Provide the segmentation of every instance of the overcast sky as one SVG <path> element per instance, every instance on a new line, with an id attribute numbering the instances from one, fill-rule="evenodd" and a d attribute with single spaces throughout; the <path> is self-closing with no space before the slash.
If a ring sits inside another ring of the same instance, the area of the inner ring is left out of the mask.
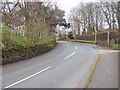
<path id="1" fill-rule="evenodd" d="M 72 8 L 77 7 L 77 6 L 79 3 L 84 1 L 85 2 L 94 2 L 99 0 L 56 0 L 57 4 L 61 9 L 65 10 L 67 16 L 69 12 Z"/>
<path id="2" fill-rule="evenodd" d="M 68 11 L 73 8 L 77 6 L 80 2 L 94 2 L 99 0 L 56 0 L 57 4 L 63 9 L 66 11 Z"/>
<path id="3" fill-rule="evenodd" d="M 94 2 L 98 0 L 56 0 L 57 4 L 63 9 L 66 11 L 68 11 L 72 8 L 78 5 L 79 3 L 84 1 L 85 2 L 90 2 L 88 1 Z"/>
<path id="4" fill-rule="evenodd" d="M 72 8 L 76 6 L 81 2 L 95 2 L 99 1 L 106 2 L 115 1 L 113 2 L 117 1 L 116 2 L 120 0 L 55 0 L 58 4 L 59 5 L 64 9 L 67 11 L 68 11 Z"/>
<path id="5" fill-rule="evenodd" d="M 67 15 L 70 10 L 71 9 L 75 7 L 77 7 L 77 5 L 81 2 L 96 2 L 100 1 L 105 2 L 110 2 L 111 1 L 118 2 L 120 0 L 54 0 L 56 1 L 58 6 L 62 9 L 65 10 L 66 14 Z"/>

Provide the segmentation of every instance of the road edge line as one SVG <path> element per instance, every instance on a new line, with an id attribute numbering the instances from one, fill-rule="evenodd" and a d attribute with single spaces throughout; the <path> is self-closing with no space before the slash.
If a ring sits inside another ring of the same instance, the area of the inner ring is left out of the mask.
<path id="1" fill-rule="evenodd" d="M 86 84 L 85 82 L 85 87 L 83 88 L 88 88 L 88 87 L 90 84 L 92 80 L 92 78 L 97 67 L 97 65 L 100 60 L 101 54 L 98 54 L 95 64 L 93 66 L 89 76 L 87 79 Z"/>

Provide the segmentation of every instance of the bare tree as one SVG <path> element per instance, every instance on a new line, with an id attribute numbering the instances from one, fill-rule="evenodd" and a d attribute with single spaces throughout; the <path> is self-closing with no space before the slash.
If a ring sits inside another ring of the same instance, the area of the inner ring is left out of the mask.
<path id="1" fill-rule="evenodd" d="M 119 7 L 120 9 L 119 4 L 118 2 L 100 2 L 100 7 L 105 17 L 105 21 L 106 21 L 110 29 L 113 28 L 114 29 L 115 28 L 119 28 Z"/>
<path id="2" fill-rule="evenodd" d="M 40 2 L 25 2 L 24 0 L 21 2 L 10 2 L 6 1 L 1 3 L 2 4 L 2 8 L 1 13 L 2 13 L 3 21 L 6 25 L 11 25 L 11 26 L 15 32 L 16 31 L 18 32 L 15 34 L 25 36 L 31 38 L 32 42 L 32 43 L 42 39 L 43 38 L 48 35 L 53 36 L 54 36 L 54 34 L 50 32 L 56 31 L 55 30 L 56 25 L 66 20 L 63 19 L 63 17 L 65 12 L 57 8 L 57 6 L 53 5 L 52 7 L 52 5 L 49 1 L 48 3 Z"/>
<path id="3" fill-rule="evenodd" d="M 120 8 L 119 6 L 119 2 L 97 2 L 93 3 L 92 2 L 88 3 L 80 3 L 79 6 L 78 6 L 71 11 L 70 16 L 69 18 L 72 23 L 75 23 L 73 24 L 74 28 L 74 29 L 78 29 L 78 32 L 82 32 L 82 34 L 88 33 L 90 34 L 101 31 L 101 30 L 106 29 L 106 26 L 109 26 L 109 29 L 116 29 L 118 28 L 119 30 L 120 23 L 119 25 L 120 19 L 119 19 L 120 17 L 119 12 Z"/>

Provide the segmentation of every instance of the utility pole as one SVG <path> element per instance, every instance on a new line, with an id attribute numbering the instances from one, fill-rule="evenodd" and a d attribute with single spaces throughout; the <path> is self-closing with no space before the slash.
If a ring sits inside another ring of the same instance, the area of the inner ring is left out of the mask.
<path id="1" fill-rule="evenodd" d="M 108 30 L 107 35 L 107 36 L 108 48 L 110 44 L 110 32 Z"/>
<path id="2" fill-rule="evenodd" d="M 95 29 L 95 45 L 97 42 L 97 35 L 96 26 Z"/>

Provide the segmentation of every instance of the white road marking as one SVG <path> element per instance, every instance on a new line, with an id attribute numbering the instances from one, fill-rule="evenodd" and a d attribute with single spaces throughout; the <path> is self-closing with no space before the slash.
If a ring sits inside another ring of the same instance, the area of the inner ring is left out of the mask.
<path id="1" fill-rule="evenodd" d="M 27 77 L 21 80 L 9 85 L 3 88 L 10 88 L 11 87 L 24 81 L 37 75 L 53 67 L 51 66 L 49 67 L 48 67 L 38 72 Z"/>
<path id="2" fill-rule="evenodd" d="M 77 51 L 77 47 L 75 47 L 76 49 Z"/>
<path id="3" fill-rule="evenodd" d="M 100 55 L 103 53 L 98 53 Z"/>
<path id="4" fill-rule="evenodd" d="M 75 50 L 73 53 L 64 58 L 65 59 L 66 59 L 75 54 Z"/>
<path id="5" fill-rule="evenodd" d="M 71 54 L 64 58 L 65 59 L 69 58 L 70 56 L 74 55 L 77 50 L 77 47 L 75 47 L 76 50 Z"/>

